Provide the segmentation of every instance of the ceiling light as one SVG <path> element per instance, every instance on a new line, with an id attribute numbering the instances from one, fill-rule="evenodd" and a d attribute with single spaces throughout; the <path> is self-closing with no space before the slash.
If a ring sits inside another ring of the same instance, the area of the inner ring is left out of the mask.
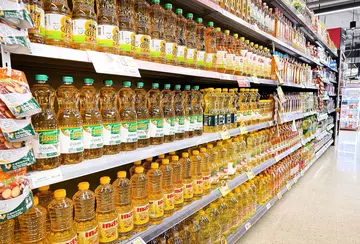
<path id="1" fill-rule="evenodd" d="M 331 8 L 326 8 L 318 10 L 313 11 L 315 12 L 315 16 L 317 16 L 331 14 L 347 11 L 352 10 L 359 9 L 360 7 L 360 6 L 354 6 L 342 8 L 339 6 L 338 5 L 337 9 Z M 323 9 L 323 13 L 322 11 Z"/>

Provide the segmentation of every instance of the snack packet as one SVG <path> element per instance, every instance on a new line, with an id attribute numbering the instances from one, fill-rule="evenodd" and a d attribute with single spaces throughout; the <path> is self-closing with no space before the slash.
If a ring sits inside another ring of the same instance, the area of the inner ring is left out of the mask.
<path id="1" fill-rule="evenodd" d="M 22 29 L 26 29 L 34 27 L 34 24 L 29 13 L 26 9 L 26 8 L 25 4 L 21 1 L 17 0 L 18 1 L 10 0 L 3 0 L 1 1 L 0 10 L 0 18 L 11 25 L 15 25 L 17 27 Z"/>
<path id="2" fill-rule="evenodd" d="M 1 18 L 0 20 L 0 43 L 4 48 L 6 50 L 10 52 L 15 52 L 19 53 L 30 54 L 30 41 L 28 37 L 28 33 L 27 30 L 22 30 L 10 27 L 10 26 L 4 23 L 1 23 Z"/>

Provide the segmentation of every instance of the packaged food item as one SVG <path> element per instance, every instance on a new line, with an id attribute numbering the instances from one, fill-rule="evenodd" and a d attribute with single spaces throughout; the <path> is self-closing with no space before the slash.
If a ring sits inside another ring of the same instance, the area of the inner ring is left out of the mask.
<path id="1" fill-rule="evenodd" d="M 1 19 L 10 24 L 22 29 L 26 29 L 34 27 L 34 24 L 30 15 L 25 6 L 23 2 L 20 1 L 4 0 L 1 3 L 0 19 Z"/>
<path id="2" fill-rule="evenodd" d="M 26 54 L 30 54 L 30 40 L 29 40 L 27 31 L 23 29 L 19 30 L 11 27 L 7 24 L 6 23 L 2 23 L 0 18 L 0 31 L 1 35 L 0 42 L 1 46 L 3 46 L 6 51 L 10 51 L 10 52 L 15 50 L 22 53 Z"/>

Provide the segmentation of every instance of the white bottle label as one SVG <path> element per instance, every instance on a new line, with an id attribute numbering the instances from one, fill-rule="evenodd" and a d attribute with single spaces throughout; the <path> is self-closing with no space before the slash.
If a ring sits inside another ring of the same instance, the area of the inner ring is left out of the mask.
<path id="1" fill-rule="evenodd" d="M 83 128 L 81 127 L 64 127 L 66 128 L 61 128 L 60 133 L 60 152 L 64 154 L 74 153 L 83 152 L 84 149 L 83 144 Z"/>
<path id="2" fill-rule="evenodd" d="M 120 123 L 103 123 L 103 144 L 106 145 L 119 145 L 121 142 L 121 138 L 120 133 L 121 127 Z"/>
<path id="3" fill-rule="evenodd" d="M 97 21 L 86 19 L 76 19 L 74 20 L 73 21 L 73 39 L 72 37 L 73 42 L 78 43 L 89 43 L 96 44 Z"/>
<path id="4" fill-rule="evenodd" d="M 177 119 L 173 118 L 165 118 L 164 121 L 164 135 L 175 135 L 175 120 Z"/>
<path id="5" fill-rule="evenodd" d="M 97 30 L 97 43 L 99 46 L 110 47 L 116 47 L 119 45 L 119 41 L 118 36 L 119 29 L 117 26 L 113 25 L 98 25 Z"/>
<path id="6" fill-rule="evenodd" d="M 164 119 L 151 119 L 150 122 L 149 127 L 150 133 L 150 137 L 163 137 L 164 135 Z"/>
<path id="7" fill-rule="evenodd" d="M 124 143 L 132 143 L 137 141 L 137 122 L 135 121 L 130 121 L 126 122 L 121 122 L 121 130 L 120 128 L 121 142 Z"/>
<path id="8" fill-rule="evenodd" d="M 50 130 L 42 130 L 36 131 L 36 135 L 32 138 L 32 145 L 34 150 L 35 158 L 39 159 L 56 157 L 60 155 L 59 133 L 59 130 L 55 129 L 55 130 L 48 129 Z"/>
<path id="9" fill-rule="evenodd" d="M 103 147 L 103 128 L 102 124 L 92 125 L 85 125 L 84 123 L 83 127 L 84 131 L 83 142 L 85 150 L 86 149 L 92 149 L 99 148 Z"/>

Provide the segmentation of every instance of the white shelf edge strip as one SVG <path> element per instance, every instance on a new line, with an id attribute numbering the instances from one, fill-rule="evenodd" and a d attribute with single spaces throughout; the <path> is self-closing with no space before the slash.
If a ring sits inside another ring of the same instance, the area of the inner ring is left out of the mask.
<path id="1" fill-rule="evenodd" d="M 300 113 L 302 112 L 292 113 L 294 114 L 290 113 L 282 114 L 280 116 L 280 120 L 281 124 L 288 122 L 290 122 L 294 120 L 298 120 L 312 115 L 316 115 L 318 113 L 315 111 L 311 111 L 313 112 Z"/>

